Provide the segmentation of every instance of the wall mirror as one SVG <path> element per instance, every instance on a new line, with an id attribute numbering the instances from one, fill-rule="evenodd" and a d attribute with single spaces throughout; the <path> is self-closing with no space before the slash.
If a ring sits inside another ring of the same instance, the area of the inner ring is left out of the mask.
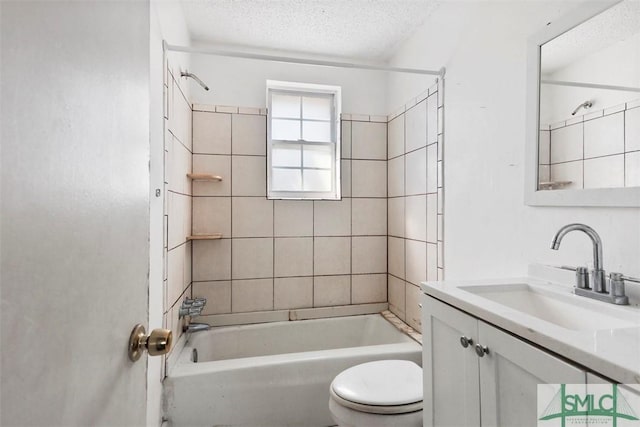
<path id="1" fill-rule="evenodd" d="M 636 0 L 620 0 L 581 5 L 579 9 L 551 23 L 530 39 L 528 55 L 528 74 L 526 176 L 526 204 L 545 206 L 609 206 L 640 207 L 640 2 Z"/>

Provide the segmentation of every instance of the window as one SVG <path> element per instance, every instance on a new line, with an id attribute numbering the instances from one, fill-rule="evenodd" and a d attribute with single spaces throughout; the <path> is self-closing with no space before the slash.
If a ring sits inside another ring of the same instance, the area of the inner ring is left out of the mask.
<path id="1" fill-rule="evenodd" d="M 268 122 L 267 175 L 268 199 L 340 199 L 340 152 L 339 123 L 340 111 L 340 87 L 286 82 L 267 81 Z"/>

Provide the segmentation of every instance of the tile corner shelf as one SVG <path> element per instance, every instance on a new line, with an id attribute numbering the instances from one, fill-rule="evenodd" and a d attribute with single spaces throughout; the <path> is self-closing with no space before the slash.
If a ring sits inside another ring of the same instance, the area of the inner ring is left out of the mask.
<path id="1" fill-rule="evenodd" d="M 194 181 L 222 181 L 222 177 L 218 175 L 207 174 L 199 173 L 187 173 L 187 177 Z"/>
<path id="2" fill-rule="evenodd" d="M 214 234 L 200 235 L 195 235 L 187 236 L 187 240 L 213 240 L 222 239 L 222 233 L 212 233 Z"/>

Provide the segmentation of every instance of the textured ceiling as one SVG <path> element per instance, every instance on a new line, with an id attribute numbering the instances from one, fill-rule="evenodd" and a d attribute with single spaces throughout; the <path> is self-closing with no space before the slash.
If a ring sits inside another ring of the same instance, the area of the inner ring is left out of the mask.
<path id="1" fill-rule="evenodd" d="M 640 0 L 625 0 L 567 32 L 550 41 L 542 46 L 542 73 L 551 73 L 568 65 L 573 62 L 612 45 L 618 42 L 625 41 L 640 32 Z"/>
<path id="2" fill-rule="evenodd" d="M 378 61 L 389 59 L 393 54 L 398 44 L 410 36 L 437 6 L 436 0 L 181 0 L 191 37 L 194 42 L 237 46 L 258 49 L 269 49 L 329 56 Z"/>

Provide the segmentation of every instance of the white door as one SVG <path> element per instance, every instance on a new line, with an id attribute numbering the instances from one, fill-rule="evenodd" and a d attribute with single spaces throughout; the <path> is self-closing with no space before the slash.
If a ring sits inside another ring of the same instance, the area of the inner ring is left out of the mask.
<path id="1" fill-rule="evenodd" d="M 135 323 L 146 324 L 149 264 L 149 2 L 4 2 L 0 2 L 1 53 L 1 233 L 2 331 L 1 425 L 82 426 L 134 426 L 146 424 L 146 356 L 134 364 L 127 358 L 127 340 Z"/>
<path id="2" fill-rule="evenodd" d="M 433 298 L 423 295 L 423 333 L 424 413 L 424 426 L 478 426 L 480 421 L 480 408 L 478 360 L 473 348 L 477 334 L 477 320 Z M 461 343 L 461 337 L 471 340 L 465 348 Z"/>
<path id="3" fill-rule="evenodd" d="M 480 379 L 482 426 L 538 426 L 537 399 L 537 384 L 585 384 L 586 378 L 584 371 L 557 358 L 550 354 L 481 321 L 478 321 L 478 344 L 487 348 L 487 353 L 479 357 L 480 369 Z"/>

